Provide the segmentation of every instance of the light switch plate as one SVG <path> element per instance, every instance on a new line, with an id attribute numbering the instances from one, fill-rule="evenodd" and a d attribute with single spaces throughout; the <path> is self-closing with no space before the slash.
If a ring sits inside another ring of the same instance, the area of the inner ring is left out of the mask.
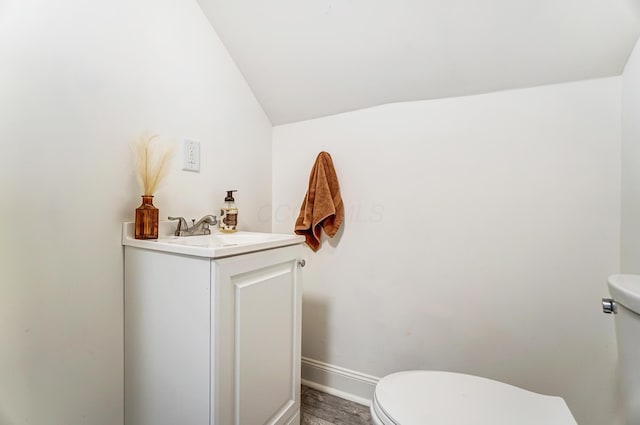
<path id="1" fill-rule="evenodd" d="M 183 147 L 183 170 L 185 171 L 200 172 L 200 143 L 195 141 L 185 139 Z"/>

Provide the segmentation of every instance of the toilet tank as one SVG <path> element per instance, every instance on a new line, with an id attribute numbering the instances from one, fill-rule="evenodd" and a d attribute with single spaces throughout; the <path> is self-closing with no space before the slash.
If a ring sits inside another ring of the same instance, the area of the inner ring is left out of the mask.
<path id="1" fill-rule="evenodd" d="M 627 424 L 640 424 L 640 275 L 611 275 L 608 280 L 608 286 L 614 302 L 616 336 L 618 348 L 619 370 L 623 400 L 623 407 Z"/>

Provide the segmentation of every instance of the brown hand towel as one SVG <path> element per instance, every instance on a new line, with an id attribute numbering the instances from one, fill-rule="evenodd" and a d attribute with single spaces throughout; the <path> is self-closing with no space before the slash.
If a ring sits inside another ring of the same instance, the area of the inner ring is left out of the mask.
<path id="1" fill-rule="evenodd" d="M 300 210 L 294 229 L 296 234 L 305 236 L 307 245 L 314 251 L 319 250 L 322 228 L 329 237 L 333 237 L 338 231 L 344 219 L 344 208 L 337 177 L 331 157 L 328 152 L 320 152 L 311 171 L 307 193 Z"/>

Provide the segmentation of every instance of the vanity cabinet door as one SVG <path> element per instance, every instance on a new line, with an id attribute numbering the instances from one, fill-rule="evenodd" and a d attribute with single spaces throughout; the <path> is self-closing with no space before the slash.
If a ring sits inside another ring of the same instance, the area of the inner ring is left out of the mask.
<path id="1" fill-rule="evenodd" d="M 214 309 L 212 317 L 213 339 L 217 355 L 213 364 L 212 415 L 214 425 L 282 425 L 299 423 L 300 395 L 301 303 L 300 270 L 298 262 L 301 251 L 299 245 L 212 261 L 212 275 L 215 281 L 212 293 Z"/>

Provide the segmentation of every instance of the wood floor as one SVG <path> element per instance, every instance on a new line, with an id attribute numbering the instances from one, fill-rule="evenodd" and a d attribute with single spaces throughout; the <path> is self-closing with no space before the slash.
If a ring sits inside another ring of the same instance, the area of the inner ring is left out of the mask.
<path id="1" fill-rule="evenodd" d="M 369 411 L 369 407 L 355 403 L 324 393 L 302 385 L 301 397 L 302 405 L 302 416 L 301 425 L 369 425 L 372 423 Z"/>

